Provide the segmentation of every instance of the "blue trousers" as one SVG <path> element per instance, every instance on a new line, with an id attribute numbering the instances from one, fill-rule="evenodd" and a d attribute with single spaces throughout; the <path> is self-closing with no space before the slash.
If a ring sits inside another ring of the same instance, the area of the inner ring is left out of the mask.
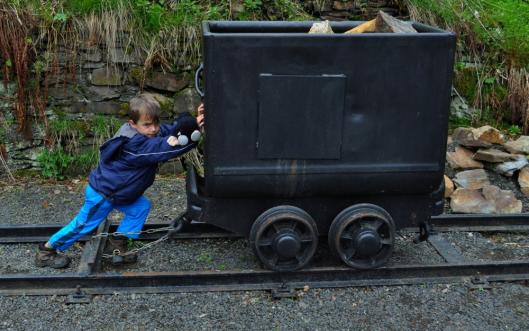
<path id="1" fill-rule="evenodd" d="M 125 217 L 121 222 L 117 230 L 125 236 L 133 239 L 137 239 L 150 211 L 151 205 L 148 199 L 142 196 L 132 203 L 127 205 L 115 205 L 108 201 L 100 194 L 94 191 L 89 184 L 85 191 L 85 201 L 80 211 L 70 222 L 56 233 L 48 240 L 48 244 L 60 251 L 64 251 L 72 245 L 81 237 L 90 233 L 102 222 L 106 219 L 107 216 L 114 208 L 124 213 Z"/>

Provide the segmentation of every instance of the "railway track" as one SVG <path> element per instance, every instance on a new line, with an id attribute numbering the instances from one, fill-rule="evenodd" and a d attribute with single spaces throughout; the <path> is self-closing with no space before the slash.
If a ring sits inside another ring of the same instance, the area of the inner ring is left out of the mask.
<path id="1" fill-rule="evenodd" d="M 406 265 L 390 266 L 372 270 L 358 270 L 342 267 L 316 267 L 288 273 L 280 273 L 263 270 L 211 271 L 187 272 L 104 273 L 100 271 L 102 249 L 107 237 L 85 238 L 86 243 L 77 273 L 70 273 L 34 275 L 18 274 L 0 275 L 0 295 L 70 295 L 71 301 L 84 300 L 95 294 L 110 294 L 118 292 L 131 293 L 156 293 L 212 291 L 259 290 L 271 290 L 275 297 L 295 296 L 298 289 L 362 286 L 468 282 L 472 286 L 481 287 L 496 282 L 529 280 L 529 260 L 490 261 L 484 262 L 469 261 L 443 237 L 442 232 L 453 231 L 482 231 L 508 232 L 529 231 L 529 216 L 522 214 L 516 215 L 444 215 L 433 217 L 431 221 L 432 233 L 428 239 L 429 243 L 446 262 L 433 265 Z M 58 229 L 60 225 L 0 225 L 0 243 L 30 243 L 43 241 Z M 178 239 L 223 238 L 236 238 L 237 236 L 210 225 L 201 223 L 192 223 L 185 226 L 181 232 L 173 234 L 171 238 Z M 164 228 L 168 224 L 149 224 L 143 229 L 150 233 L 142 234 L 141 240 L 158 240 L 164 233 L 154 231 Z M 114 231 L 115 226 L 108 221 L 98 228 L 98 233 Z M 416 233 L 418 229 L 403 229 Z"/>
<path id="2" fill-rule="evenodd" d="M 432 217 L 431 222 L 434 232 L 529 232 L 529 214 L 492 215 L 476 214 L 445 214 Z M 63 226 L 59 224 L 35 225 L 30 224 L 18 225 L 14 225 L 0 224 L 0 244 L 32 243 L 45 241 Z M 178 239 L 234 238 L 241 237 L 235 234 L 230 233 L 210 224 L 194 222 L 184 226 L 181 231 L 172 235 L 171 238 Z M 168 223 L 149 223 L 144 226 L 143 230 L 147 232 L 167 227 Z M 158 232 L 141 234 L 140 240 L 158 240 L 163 233 Z M 401 230 L 404 232 L 417 232 L 417 228 L 408 228 Z M 114 232 L 117 228 L 117 224 L 110 224 L 109 231 Z M 83 237 L 80 241 L 87 241 L 91 237 Z"/>
<path id="3" fill-rule="evenodd" d="M 58 224 L 36 225 L 0 225 L 0 244 L 33 243 L 44 242 L 53 234 L 63 226 Z M 195 239 L 218 238 L 233 238 L 238 237 L 237 235 L 227 232 L 215 226 L 204 223 L 193 223 L 183 227 L 181 232 L 173 234 L 170 238 L 179 239 Z M 143 230 L 147 232 L 155 231 L 159 229 L 165 228 L 170 224 L 164 223 L 154 223 L 152 224 L 145 224 Z M 146 241 L 159 239 L 164 233 L 159 232 L 141 234 L 140 239 Z M 115 232 L 117 228 L 117 224 L 111 224 L 109 228 L 109 232 Z M 80 238 L 80 241 L 88 241 L 92 237 L 87 236 Z"/>

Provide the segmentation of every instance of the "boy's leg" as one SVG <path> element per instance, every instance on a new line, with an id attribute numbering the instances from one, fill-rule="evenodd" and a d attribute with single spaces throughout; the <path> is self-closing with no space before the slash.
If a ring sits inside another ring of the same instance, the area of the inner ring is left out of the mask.
<path id="1" fill-rule="evenodd" d="M 146 220 L 151 208 L 151 204 L 149 200 L 143 196 L 142 196 L 134 202 L 128 205 L 115 205 L 114 207 L 125 214 L 124 218 L 121 222 L 116 232 L 122 233 L 126 237 L 134 239 L 137 239 L 142 228 Z"/>
<path id="2" fill-rule="evenodd" d="M 47 243 L 40 244 L 36 255 L 35 262 L 38 267 L 42 267 L 63 268 L 68 266 L 70 262 L 70 258 L 65 255 L 59 255 L 56 250 L 64 251 L 69 247 L 78 239 L 82 236 L 92 231 L 101 221 L 105 219 L 108 214 L 112 209 L 112 205 L 89 186 L 85 189 L 85 202 L 77 216 L 71 222 L 65 226 L 50 238 Z"/>
<path id="3" fill-rule="evenodd" d="M 125 218 L 121 221 L 117 231 L 123 235 L 109 239 L 107 243 L 108 252 L 117 250 L 122 254 L 127 252 L 127 238 L 137 239 L 142 228 L 150 211 L 151 203 L 143 196 L 131 204 L 127 205 L 116 205 L 114 207 L 125 214 Z M 131 254 L 114 260 L 113 264 L 130 263 L 135 263 L 137 259 L 137 254 Z"/>
<path id="4" fill-rule="evenodd" d="M 101 195 L 95 191 L 88 185 L 85 192 L 85 202 L 78 214 L 74 217 L 70 223 L 65 226 L 50 238 L 47 243 L 51 247 L 60 251 L 63 251 L 70 247 L 73 243 L 81 237 L 93 231 L 107 216 L 113 208 L 113 205 L 109 202 Z"/>

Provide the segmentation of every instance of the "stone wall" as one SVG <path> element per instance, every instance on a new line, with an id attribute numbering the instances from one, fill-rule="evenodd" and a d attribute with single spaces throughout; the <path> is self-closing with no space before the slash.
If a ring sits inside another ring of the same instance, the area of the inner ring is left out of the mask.
<path id="1" fill-rule="evenodd" d="M 160 103 L 162 110 L 162 121 L 169 121 L 179 113 L 185 111 L 193 112 L 200 101 L 191 82 L 192 72 L 188 71 L 177 73 L 154 71 L 144 75 L 141 58 L 132 58 L 123 52 L 123 48 L 116 48 L 109 51 L 100 44 L 90 47 L 79 47 L 74 68 L 75 76 L 71 77 L 67 73 L 66 63 L 59 63 L 58 75 L 50 75 L 48 79 L 48 102 L 45 113 L 49 124 L 59 118 L 88 124 L 96 116 L 102 116 L 109 119 L 113 117 L 124 123 L 127 119 L 129 100 L 140 92 L 140 87 L 143 83 L 143 92 L 152 94 Z M 38 168 L 37 156 L 44 150 L 44 127 L 39 119 L 29 118 L 25 132 L 20 133 L 16 132 L 16 123 L 12 111 L 16 95 L 14 82 L 5 87 L 0 83 L 0 121 L 2 125 L 1 131 L 6 148 L 10 170 Z M 87 147 L 93 146 L 89 127 L 84 134 L 89 134 L 82 142 Z"/>
<path id="2" fill-rule="evenodd" d="M 123 46 L 109 49 L 104 45 L 64 45 L 58 49 L 56 56 L 58 67 L 55 67 L 54 74 L 48 75 L 48 102 L 45 113 L 49 123 L 61 117 L 88 123 L 96 116 L 114 117 L 124 122 L 128 111 L 128 101 L 139 92 L 143 85 L 143 92 L 152 93 L 162 106 L 163 119 L 169 120 L 179 113 L 185 111 L 194 111 L 199 101 L 193 86 L 193 68 L 176 73 L 155 71 L 144 74 L 142 64 L 144 59 L 134 54 L 125 53 Z M 0 146 L 5 145 L 8 164 L 11 170 L 39 168 L 37 157 L 46 147 L 44 142 L 45 136 L 41 118 L 28 119 L 27 129 L 23 133 L 16 132 L 16 123 L 12 111 L 16 94 L 15 83 L 10 83 L 5 87 L 0 83 Z M 364 20 L 374 17 L 378 10 L 383 10 L 395 16 L 400 16 L 399 7 L 391 0 L 317 1 L 306 1 L 304 6 L 318 18 L 332 20 Z M 88 136 L 81 142 L 88 148 L 94 144 L 88 131 Z M 5 170 L 0 165 L 0 172 Z M 75 50 L 73 55 L 71 49 Z"/>
<path id="3" fill-rule="evenodd" d="M 399 1 L 393 0 L 361 0 L 339 1 L 308 1 L 311 10 L 319 17 L 323 20 L 337 21 L 350 20 L 365 20 L 373 18 L 379 10 L 381 10 L 393 16 L 403 18 L 403 10 L 399 5 Z"/>

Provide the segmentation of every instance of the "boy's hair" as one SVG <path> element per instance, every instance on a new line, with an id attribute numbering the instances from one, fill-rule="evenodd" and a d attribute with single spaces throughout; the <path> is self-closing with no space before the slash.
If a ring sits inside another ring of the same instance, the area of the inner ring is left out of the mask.
<path id="1" fill-rule="evenodd" d="M 138 96 L 131 99 L 129 103 L 130 107 L 129 115 L 130 119 L 135 123 L 137 123 L 142 115 L 146 118 L 153 121 L 155 123 L 159 123 L 160 111 L 160 106 L 157 100 L 153 97 L 146 94 L 142 94 Z"/>

